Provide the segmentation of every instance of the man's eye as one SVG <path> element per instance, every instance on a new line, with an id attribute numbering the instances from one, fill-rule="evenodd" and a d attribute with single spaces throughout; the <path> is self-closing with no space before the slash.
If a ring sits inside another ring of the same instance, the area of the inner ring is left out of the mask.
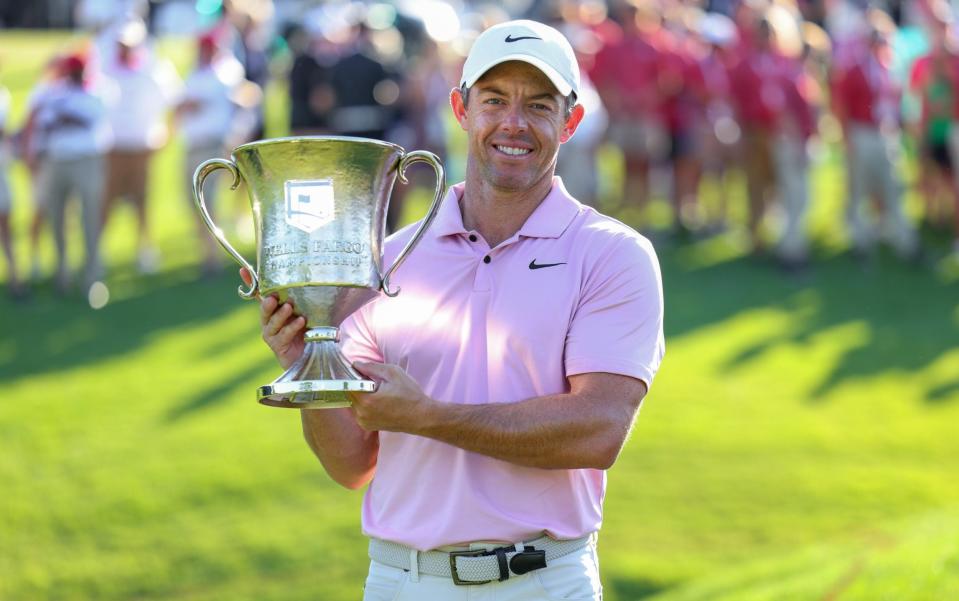
<path id="1" fill-rule="evenodd" d="M 484 103 L 489 104 L 502 104 L 502 100 L 497 98 L 489 98 L 484 101 Z"/>
<path id="2" fill-rule="evenodd" d="M 547 111 L 552 110 L 550 106 L 544 104 L 536 103 L 535 103 L 530 105 L 532 109 L 541 110 L 545 110 Z"/>

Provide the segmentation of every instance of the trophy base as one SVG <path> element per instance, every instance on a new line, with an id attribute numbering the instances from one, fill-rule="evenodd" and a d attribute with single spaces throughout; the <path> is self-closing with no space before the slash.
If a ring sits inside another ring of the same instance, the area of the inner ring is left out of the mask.
<path id="1" fill-rule="evenodd" d="M 300 359 L 271 384 L 259 387 L 257 393 L 258 401 L 262 404 L 275 407 L 309 409 L 340 408 L 350 406 L 349 392 L 375 392 L 377 383 L 363 378 L 340 353 L 336 343 L 337 333 L 335 328 L 322 327 L 309 330 L 306 335 L 307 344 Z"/>
<path id="2" fill-rule="evenodd" d="M 376 388 L 376 382 L 365 380 L 321 380 L 317 381 L 281 382 L 258 387 L 258 399 L 261 404 L 277 407 L 310 409 L 319 408 L 337 408 L 350 406 L 348 392 L 374 392 Z"/>

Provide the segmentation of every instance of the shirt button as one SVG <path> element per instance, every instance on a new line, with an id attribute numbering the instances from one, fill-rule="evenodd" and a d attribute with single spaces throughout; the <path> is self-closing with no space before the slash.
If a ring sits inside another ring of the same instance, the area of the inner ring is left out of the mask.
<path id="1" fill-rule="evenodd" d="M 472 242 L 476 242 L 477 240 L 477 236 L 474 234 L 470 234 L 469 236 L 469 240 Z"/>
<path id="2" fill-rule="evenodd" d="M 491 257 L 487 255 L 483 258 L 483 262 L 487 264 L 489 264 L 491 261 Z"/>

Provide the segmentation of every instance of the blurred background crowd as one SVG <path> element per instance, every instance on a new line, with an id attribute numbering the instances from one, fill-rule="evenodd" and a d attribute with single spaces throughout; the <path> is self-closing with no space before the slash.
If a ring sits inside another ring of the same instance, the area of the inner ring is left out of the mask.
<path id="1" fill-rule="evenodd" d="M 0 230 L 6 283 L 13 297 L 26 297 L 32 283 L 46 278 L 38 258 L 46 227 L 56 247 L 54 288 L 65 295 L 81 286 L 84 294 L 106 277 L 100 241 L 119 202 L 130 203 L 136 216 L 137 269 L 154 273 L 163 261 L 149 220 L 151 199 L 148 185 L 156 152 L 174 140 L 181 144 L 184 201 L 192 203 L 192 173 L 198 164 L 244 142 L 269 136 L 325 134 L 371 137 L 437 153 L 446 160 L 452 180 L 462 176 L 447 104 L 472 39 L 484 28 L 509 18 L 534 18 L 563 30 L 578 53 L 583 75 L 581 98 L 587 115 L 574 138 L 560 149 L 558 172 L 575 197 L 614 215 L 631 210 L 630 224 L 651 235 L 690 240 L 740 227 L 750 252 L 772 259 L 787 272 L 803 272 L 813 256 L 805 220 L 818 199 L 810 183 L 810 168 L 832 148 L 839 148 L 845 170 L 843 213 L 834 216 L 845 225 L 851 250 L 868 267 L 882 244 L 919 268 L 944 253 L 959 261 L 959 149 L 959 30 L 948 0 L 576 0 L 489 2 L 458 0 L 397 0 L 372 2 L 253 0 L 82 0 L 78 2 L 0 2 L 2 26 L 71 26 L 88 32 L 83 41 L 51 59 L 30 94 L 22 120 L 9 120 L 10 95 L 0 86 L 0 126 L 4 147 L 0 168 Z M 192 68 L 181 73 L 155 49 L 157 37 L 188 35 L 196 52 Z M 264 109 L 270 89 L 286 92 L 287 122 L 282 131 L 267 131 Z M 220 270 L 222 254 L 197 219 L 197 251 L 205 274 Z M 72 274 L 67 256 L 68 211 L 79 213 L 83 269 Z M 6 174 L 13 161 L 22 161 L 31 177 L 28 197 L 12 197 Z M 623 168 L 615 190 L 610 190 L 601 161 L 615 156 Z M 390 209 L 389 228 L 401 220 L 406 188 L 396 187 Z M 668 225 L 651 223 L 645 208 L 653 201 L 669 207 Z M 914 182 L 923 202 L 919 210 L 906 210 L 906 182 Z M 939 230 L 950 245 L 947 250 L 923 241 L 923 229 Z M 25 228 L 11 228 L 11 211 L 31 212 Z M 206 191 L 213 207 L 216 183 Z"/>

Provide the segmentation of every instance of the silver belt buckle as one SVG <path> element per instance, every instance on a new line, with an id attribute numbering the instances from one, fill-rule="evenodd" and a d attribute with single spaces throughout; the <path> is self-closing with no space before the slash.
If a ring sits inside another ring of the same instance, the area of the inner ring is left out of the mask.
<path id="1" fill-rule="evenodd" d="M 449 557 L 451 573 L 451 577 L 454 584 L 459 586 L 468 585 L 480 585 L 492 582 L 492 580 L 480 581 L 467 581 L 459 579 L 456 562 L 456 557 L 479 557 L 490 556 L 489 552 L 483 549 L 478 550 L 458 551 L 448 553 Z"/>

